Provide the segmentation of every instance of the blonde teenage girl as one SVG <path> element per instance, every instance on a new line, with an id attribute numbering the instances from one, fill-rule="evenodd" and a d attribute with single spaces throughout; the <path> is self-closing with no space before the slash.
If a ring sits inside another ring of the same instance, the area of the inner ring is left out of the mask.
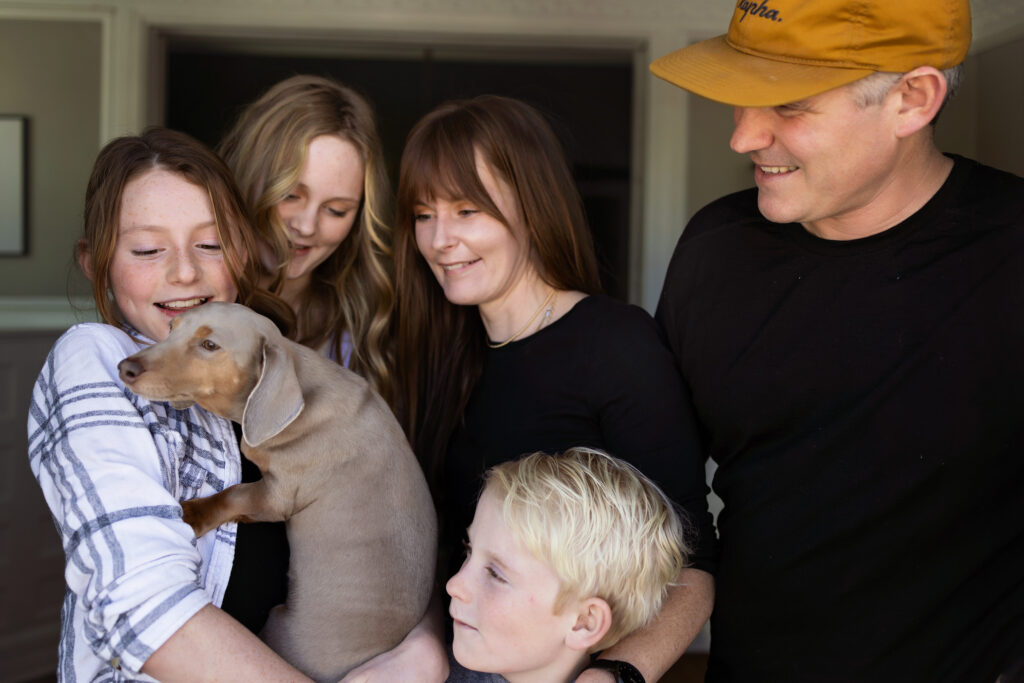
<path id="1" fill-rule="evenodd" d="M 297 320 L 297 339 L 363 375 L 387 399 L 391 394 L 389 319 L 393 302 L 389 224 L 390 193 L 373 111 L 367 101 L 351 89 L 327 78 L 299 75 L 276 84 L 244 110 L 218 149 L 232 171 L 247 203 L 264 250 L 262 283 L 290 303 Z"/>

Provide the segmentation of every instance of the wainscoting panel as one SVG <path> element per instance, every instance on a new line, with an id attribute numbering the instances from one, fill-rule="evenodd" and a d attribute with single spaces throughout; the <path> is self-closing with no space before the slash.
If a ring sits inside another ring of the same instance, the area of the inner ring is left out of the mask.
<path id="1" fill-rule="evenodd" d="M 3 331 L 0 335 L 0 681 L 11 682 L 25 681 L 55 671 L 56 665 L 61 603 L 64 591 L 62 548 L 51 516 L 28 465 L 26 422 L 32 387 L 50 348 L 60 333 L 55 331 L 33 332 Z"/>

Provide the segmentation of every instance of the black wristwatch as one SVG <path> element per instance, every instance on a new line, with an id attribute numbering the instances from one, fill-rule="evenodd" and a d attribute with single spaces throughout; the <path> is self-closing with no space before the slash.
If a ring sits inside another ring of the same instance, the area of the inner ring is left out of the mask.
<path id="1" fill-rule="evenodd" d="M 618 660 L 602 659 L 595 659 L 583 669 L 597 669 L 609 671 L 616 676 L 616 683 L 646 683 L 645 679 L 638 669 L 630 663 Z"/>

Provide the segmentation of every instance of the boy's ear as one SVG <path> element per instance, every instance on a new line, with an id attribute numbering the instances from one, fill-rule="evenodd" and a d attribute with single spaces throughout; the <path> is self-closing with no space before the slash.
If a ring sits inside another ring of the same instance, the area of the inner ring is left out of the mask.
<path id="1" fill-rule="evenodd" d="M 577 613 L 577 619 L 566 638 L 566 645 L 571 649 L 583 652 L 588 652 L 602 640 L 608 632 L 612 624 L 612 615 L 610 607 L 606 601 L 598 597 L 591 597 L 580 601 Z"/>
<path id="2" fill-rule="evenodd" d="M 88 250 L 86 239 L 82 238 L 76 243 L 75 252 L 77 263 L 88 280 L 93 281 L 93 274 L 91 254 Z"/>

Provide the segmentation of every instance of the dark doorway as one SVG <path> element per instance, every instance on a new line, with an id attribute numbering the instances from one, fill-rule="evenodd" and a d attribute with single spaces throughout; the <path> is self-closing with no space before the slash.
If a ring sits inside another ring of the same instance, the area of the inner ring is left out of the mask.
<path id="1" fill-rule="evenodd" d="M 524 49 L 521 56 L 510 56 L 507 48 L 485 59 L 451 58 L 437 59 L 431 49 L 417 49 L 400 58 L 319 57 L 257 54 L 167 38 L 165 125 L 188 132 L 213 147 L 225 132 L 240 109 L 276 81 L 301 72 L 329 76 L 356 88 L 372 101 L 377 111 L 387 161 L 393 180 L 406 134 L 420 117 L 442 101 L 488 93 L 518 97 L 546 112 L 566 151 L 586 208 L 602 268 L 602 280 L 607 293 L 623 300 L 627 298 L 629 251 L 633 81 L 632 51 L 622 49 L 619 54 L 605 52 L 599 60 L 586 62 L 578 58 L 543 58 Z"/>

